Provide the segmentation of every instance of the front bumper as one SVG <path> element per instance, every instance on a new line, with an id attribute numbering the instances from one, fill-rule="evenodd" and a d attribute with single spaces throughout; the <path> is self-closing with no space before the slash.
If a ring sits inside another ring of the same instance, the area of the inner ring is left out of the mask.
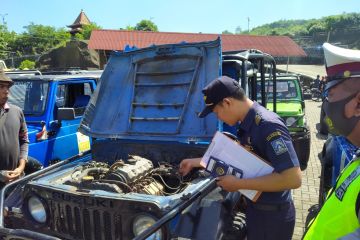
<path id="1" fill-rule="evenodd" d="M 34 232 L 29 230 L 21 229 L 12 229 L 1 227 L 0 228 L 0 239 L 9 240 L 60 240 L 62 239 L 58 238 L 39 233 Z"/>
<path id="2" fill-rule="evenodd" d="M 310 133 L 308 128 L 303 128 L 303 131 L 298 131 L 290 132 L 292 139 L 292 140 L 296 154 L 297 154 L 300 165 L 301 170 L 305 170 L 307 167 L 309 159 L 310 153 Z"/>

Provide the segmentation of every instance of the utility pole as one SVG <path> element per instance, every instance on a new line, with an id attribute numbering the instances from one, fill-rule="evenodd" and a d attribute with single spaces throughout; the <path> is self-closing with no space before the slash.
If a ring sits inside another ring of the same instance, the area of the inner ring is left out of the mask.
<path id="1" fill-rule="evenodd" d="M 248 34 L 250 31 L 249 25 L 250 23 L 250 19 L 251 18 L 247 17 L 248 23 Z"/>
<path id="2" fill-rule="evenodd" d="M 0 15 L 2 18 L 2 23 L 4 26 L 6 22 L 5 21 L 5 17 L 9 14 L 6 13 L 4 14 L 0 14 Z"/>

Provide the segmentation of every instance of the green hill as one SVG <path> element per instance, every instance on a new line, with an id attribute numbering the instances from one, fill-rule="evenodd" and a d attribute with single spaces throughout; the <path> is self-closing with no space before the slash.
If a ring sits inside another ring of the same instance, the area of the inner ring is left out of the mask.
<path id="1" fill-rule="evenodd" d="M 242 32 L 243 34 L 260 35 L 285 35 L 294 39 L 297 43 L 303 47 L 308 47 L 321 45 L 323 42 L 327 41 L 355 49 L 360 49 L 360 13 L 344 13 L 344 14 L 329 16 L 318 19 L 302 20 L 281 20 L 253 28 L 250 33 Z"/>

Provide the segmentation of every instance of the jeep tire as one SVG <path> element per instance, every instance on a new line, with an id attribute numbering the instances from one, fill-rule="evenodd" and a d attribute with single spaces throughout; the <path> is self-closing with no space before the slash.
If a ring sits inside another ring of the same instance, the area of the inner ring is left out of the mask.
<path id="1" fill-rule="evenodd" d="M 32 157 L 28 156 L 28 160 L 25 166 L 24 172 L 26 176 L 27 175 L 28 175 L 39 170 L 43 168 L 43 165 L 36 159 Z"/>

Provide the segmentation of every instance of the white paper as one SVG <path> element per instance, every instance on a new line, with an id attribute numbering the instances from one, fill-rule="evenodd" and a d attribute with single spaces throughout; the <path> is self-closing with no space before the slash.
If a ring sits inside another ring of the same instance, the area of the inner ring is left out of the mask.
<path id="1" fill-rule="evenodd" d="M 243 171 L 243 178 L 253 178 L 266 175 L 272 173 L 274 169 L 269 164 L 253 153 L 249 152 L 245 148 L 234 141 L 222 133 L 217 131 L 209 147 L 206 152 L 201 161 L 201 166 L 206 167 L 210 157 L 211 156 L 216 158 Z M 251 200 L 256 201 L 259 196 L 261 192 L 254 190 L 245 190 L 241 189 L 240 192 Z"/>

